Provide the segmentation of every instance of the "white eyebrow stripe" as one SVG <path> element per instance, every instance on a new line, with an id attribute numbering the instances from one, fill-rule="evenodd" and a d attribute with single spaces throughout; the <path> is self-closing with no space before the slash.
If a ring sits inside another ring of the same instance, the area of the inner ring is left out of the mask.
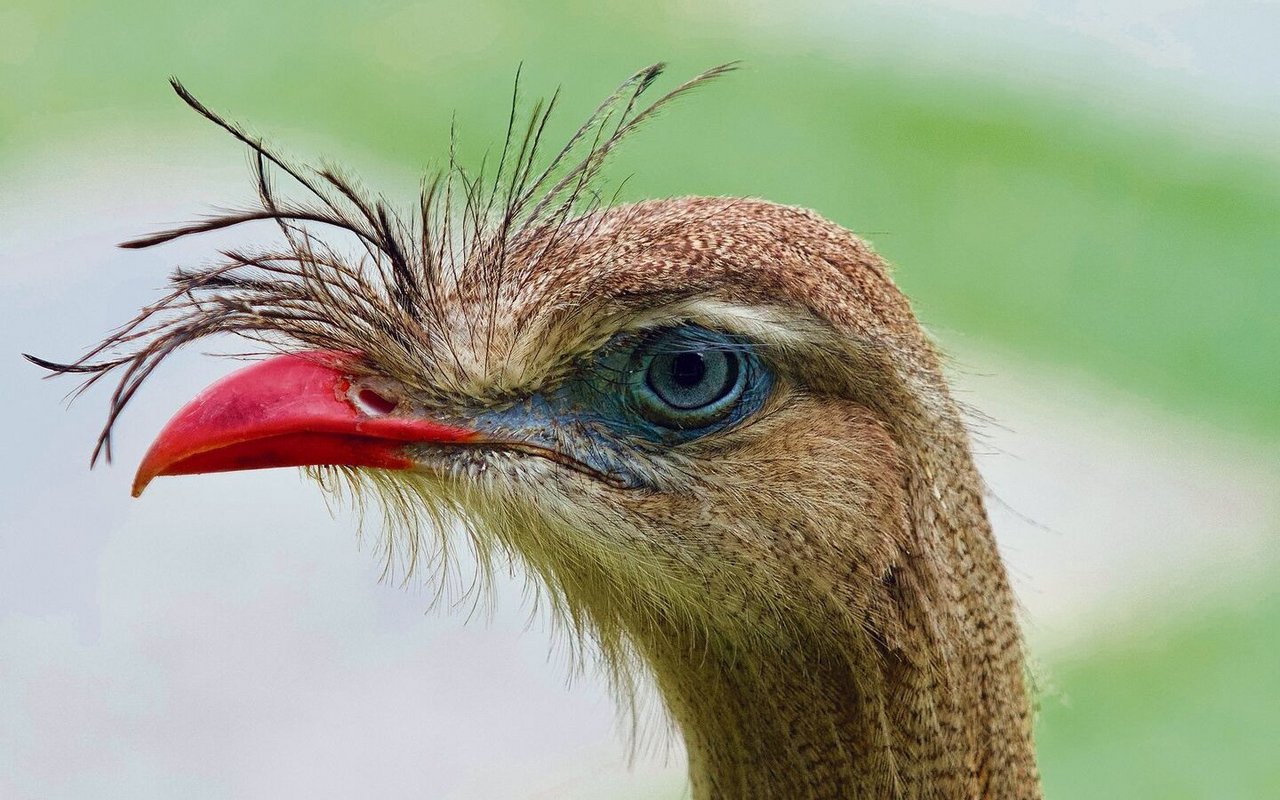
<path id="1" fill-rule="evenodd" d="M 667 325 L 693 322 L 708 328 L 739 334 L 765 345 L 779 346 L 788 349 L 828 346 L 834 337 L 831 329 L 816 318 L 802 311 L 778 306 L 739 304 L 712 298 L 701 297 L 683 300 L 662 306 L 632 317 L 623 330 L 646 330 Z"/>

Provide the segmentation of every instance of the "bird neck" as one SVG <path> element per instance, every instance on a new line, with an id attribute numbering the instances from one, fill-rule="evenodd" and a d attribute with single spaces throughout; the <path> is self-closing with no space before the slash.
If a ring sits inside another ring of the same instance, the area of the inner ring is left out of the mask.
<path id="1" fill-rule="evenodd" d="M 802 649 L 765 661 L 723 649 L 703 649 L 705 642 L 689 642 L 688 658 L 675 669 L 657 669 L 658 682 L 684 734 L 694 799 L 715 798 L 879 798 L 899 797 L 900 777 L 895 773 L 893 745 L 886 733 L 885 687 L 868 687 L 861 667 L 844 662 L 842 655 Z"/>
<path id="2" fill-rule="evenodd" d="M 643 646 L 668 705 L 685 736 L 694 798 L 785 798 L 791 800 L 862 797 L 1031 798 L 1040 797 L 1023 672 L 1024 662 L 1012 597 L 983 507 L 981 486 L 963 439 L 901 449 L 896 493 L 877 520 L 825 518 L 797 536 L 819 541 L 857 543 L 881 536 L 901 543 L 887 565 L 869 574 L 855 565 L 874 559 L 855 545 L 832 553 L 833 564 L 856 564 L 839 577 L 808 578 L 815 592 L 804 611 L 771 628 L 768 614 L 754 643 L 691 626 Z"/>

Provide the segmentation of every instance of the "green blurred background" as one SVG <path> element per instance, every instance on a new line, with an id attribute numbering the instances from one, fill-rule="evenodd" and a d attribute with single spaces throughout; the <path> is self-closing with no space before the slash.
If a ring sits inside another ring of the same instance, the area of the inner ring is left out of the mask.
<path id="1" fill-rule="evenodd" d="M 176 74 L 203 99 L 296 153 L 414 174 L 439 164 L 455 118 L 464 162 L 476 163 L 504 129 L 512 77 L 522 61 L 528 98 L 563 87 L 559 130 L 567 130 L 622 78 L 653 60 L 670 62 L 669 85 L 712 64 L 741 59 L 742 70 L 683 101 L 627 144 L 610 169 L 626 198 L 689 194 L 751 195 L 810 207 L 865 236 L 898 267 L 897 278 L 931 328 L 1099 381 L 1273 456 L 1280 452 L 1280 176 L 1274 107 L 1251 110 L 1180 94 L 1176 81 L 1147 83 L 1082 55 L 1077 74 L 1036 72 L 1036 47 L 1010 34 L 1007 59 L 989 59 L 1000 37 L 981 39 L 985 69 L 951 68 L 965 58 L 963 41 L 938 58 L 929 40 L 910 35 L 922 12 L 896 17 L 880 3 L 861 14 L 818 5 L 772 14 L 766 6 L 498 2 L 317 4 L 234 0 L 202 5 L 127 0 L 114 5 L 23 1 L 0 8 L 0 166 L 6 175 L 68 147 L 96 159 L 147 158 L 118 147 L 131 130 L 170 131 L 197 151 L 226 146 L 216 132 L 180 107 L 163 82 Z M 1272 587 L 1280 569 L 1208 593 L 1196 613 L 1149 620 L 1141 635 L 1055 653 L 1046 664 L 1038 735 L 1047 797 L 1280 797 L 1280 600 Z"/>

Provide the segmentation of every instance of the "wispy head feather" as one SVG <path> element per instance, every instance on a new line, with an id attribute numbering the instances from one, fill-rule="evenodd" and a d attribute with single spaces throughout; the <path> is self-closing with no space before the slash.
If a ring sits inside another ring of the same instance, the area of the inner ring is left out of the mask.
<path id="1" fill-rule="evenodd" d="M 604 203 L 596 188 L 601 169 L 619 142 L 677 98 L 735 68 L 731 63 L 705 71 L 644 106 L 640 100 L 665 67 L 658 63 L 635 73 L 610 94 L 552 157 L 541 159 L 544 134 L 559 97 L 537 102 L 520 126 L 518 71 L 506 135 L 493 175 L 469 171 L 456 161 L 452 145 L 445 169 L 425 179 L 413 214 L 398 213 L 381 198 L 371 196 L 336 169 L 296 164 L 201 102 L 175 78 L 170 83 L 184 103 L 246 145 L 252 153 L 258 205 L 222 212 L 191 224 L 122 243 L 125 249 L 149 248 L 191 235 L 267 219 L 277 222 L 284 242 L 274 247 L 219 250 L 221 260 L 209 266 L 175 269 L 169 278 L 172 289 L 75 361 L 60 363 L 28 355 L 28 359 L 53 373 L 84 375 L 80 392 L 112 373 L 119 376 L 90 463 L 111 458 L 111 435 L 116 422 L 143 383 L 168 356 L 188 344 L 221 333 L 231 333 L 272 350 L 329 349 L 362 352 L 370 364 L 426 393 L 433 389 L 413 377 L 431 373 L 432 361 L 458 357 L 444 331 L 449 324 L 442 295 L 463 285 L 487 298 L 488 313 L 460 321 L 470 342 L 487 354 L 502 286 L 528 272 L 539 255 L 556 247 L 568 221 L 598 209 Z M 514 266 L 509 256 L 517 240 L 536 234 L 539 249 Z M 301 200 L 282 196 L 274 189 L 274 173 L 282 173 L 303 192 Z M 358 242 L 356 257 L 340 252 L 334 234 Z"/>

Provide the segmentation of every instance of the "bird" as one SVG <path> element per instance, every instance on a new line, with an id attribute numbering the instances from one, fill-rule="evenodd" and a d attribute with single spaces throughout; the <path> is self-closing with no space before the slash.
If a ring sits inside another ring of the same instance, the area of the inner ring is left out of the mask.
<path id="1" fill-rule="evenodd" d="M 735 68 L 731 63 L 697 75 L 651 102 L 642 98 L 664 70 L 656 63 L 625 80 L 548 159 L 542 155 L 558 93 L 521 116 L 518 73 L 506 138 L 498 155 L 470 172 L 453 157 L 424 184 L 411 213 L 400 212 L 334 167 L 297 164 L 171 82 L 182 101 L 250 148 L 258 202 L 123 244 L 134 249 L 253 222 L 275 223 L 278 243 L 220 250 L 216 263 L 174 269 L 170 290 L 75 361 L 26 357 L 55 374 L 79 375 L 85 388 L 110 375 L 118 378 L 92 460 L 111 457 L 112 428 L 137 391 L 172 352 L 213 335 L 237 335 L 261 357 L 204 390 L 164 426 L 139 465 L 132 493 L 138 497 L 155 477 L 302 466 L 326 491 L 374 500 L 384 511 L 387 548 L 414 563 L 461 536 L 482 563 L 518 562 L 550 610 L 624 694 L 650 679 L 686 749 L 692 797 L 708 798 L 1038 798 L 1032 692 L 1015 599 L 989 524 L 964 414 L 948 389 L 941 352 L 921 326 L 883 259 L 862 239 L 811 210 L 748 198 L 691 196 L 620 203 L 600 191 L 599 174 L 618 144 L 684 95 Z"/>

